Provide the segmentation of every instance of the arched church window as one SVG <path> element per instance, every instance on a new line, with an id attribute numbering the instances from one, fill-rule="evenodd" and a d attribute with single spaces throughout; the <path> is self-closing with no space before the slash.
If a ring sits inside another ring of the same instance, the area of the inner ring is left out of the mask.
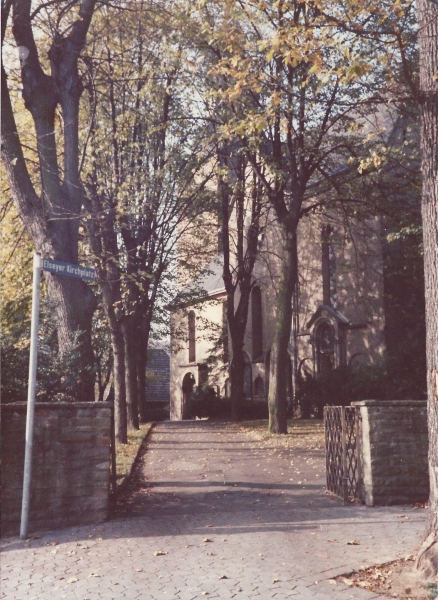
<path id="1" fill-rule="evenodd" d="M 328 322 L 322 322 L 317 328 L 315 337 L 316 343 L 316 350 L 317 370 L 319 375 L 321 376 L 326 374 L 334 368 L 335 348 L 335 335 L 333 327 Z"/>
<path id="2" fill-rule="evenodd" d="M 263 355 L 263 331 L 262 322 L 263 318 L 262 311 L 262 306 L 261 291 L 260 287 L 257 286 L 252 289 L 251 298 L 252 322 L 252 350 L 253 360 L 261 360 Z"/>
<path id="3" fill-rule="evenodd" d="M 188 315 L 188 341 L 189 359 L 188 357 L 189 362 L 196 362 L 196 325 L 195 323 L 196 319 L 194 311 L 190 311 Z"/>

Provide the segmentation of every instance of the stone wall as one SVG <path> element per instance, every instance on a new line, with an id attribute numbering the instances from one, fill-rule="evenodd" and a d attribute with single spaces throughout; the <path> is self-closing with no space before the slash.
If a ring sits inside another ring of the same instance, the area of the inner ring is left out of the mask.
<path id="1" fill-rule="evenodd" d="M 361 497 L 368 506 L 413 503 L 427 500 L 429 492 L 428 457 L 427 401 L 390 401 L 366 400 L 351 403 L 360 410 L 362 435 L 359 446 L 359 455 L 361 463 Z"/>
<path id="2" fill-rule="evenodd" d="M 108 517 L 110 483 L 111 403 L 37 403 L 35 411 L 31 497 L 28 531 L 32 532 L 76 525 L 100 522 Z M 1 405 L 1 421 L 2 479 L 1 494 L 2 516 L 2 535 L 18 535 L 20 526 L 24 461 L 26 403 Z"/>

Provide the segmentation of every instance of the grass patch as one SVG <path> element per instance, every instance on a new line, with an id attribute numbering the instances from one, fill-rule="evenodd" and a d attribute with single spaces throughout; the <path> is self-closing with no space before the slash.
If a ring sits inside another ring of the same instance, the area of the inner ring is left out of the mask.
<path id="1" fill-rule="evenodd" d="M 307 447 L 311 446 L 316 449 L 324 448 L 324 421 L 315 419 L 288 419 L 288 434 L 283 435 L 271 434 L 268 431 L 268 419 L 262 419 L 260 420 L 247 420 L 234 424 L 236 426 L 252 436 L 262 441 L 268 441 L 277 445 L 300 447 Z"/>
<path id="2" fill-rule="evenodd" d="M 132 465 L 137 455 L 144 438 L 152 426 L 152 423 L 142 423 L 139 430 L 129 430 L 127 435 L 128 439 L 128 444 L 116 444 L 116 459 L 117 485 L 120 485 L 125 478 L 129 475 Z"/>

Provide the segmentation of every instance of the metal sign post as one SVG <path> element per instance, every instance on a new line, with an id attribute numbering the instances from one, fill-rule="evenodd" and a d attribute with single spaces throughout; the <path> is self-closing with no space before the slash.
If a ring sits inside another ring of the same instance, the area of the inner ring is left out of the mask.
<path id="1" fill-rule="evenodd" d="M 37 360 L 39 315 L 41 270 L 47 271 L 57 275 L 61 275 L 78 278 L 88 281 L 95 281 L 95 272 L 94 268 L 71 264 L 49 258 L 42 258 L 39 253 L 35 253 L 33 261 L 33 281 L 31 327 L 29 373 L 26 428 L 24 470 L 20 538 L 26 540 L 28 532 L 32 462 L 33 437 L 36 390 Z"/>
<path id="2" fill-rule="evenodd" d="M 36 388 L 37 359 L 38 337 L 40 293 L 40 280 L 42 263 L 40 254 L 35 253 L 33 260 L 33 279 L 32 302 L 31 327 L 30 349 L 29 374 L 26 427 L 25 450 L 24 472 L 20 536 L 21 539 L 26 539 L 28 531 L 29 508 L 30 502 L 30 492 L 32 461 L 32 455 L 34 420 Z"/>

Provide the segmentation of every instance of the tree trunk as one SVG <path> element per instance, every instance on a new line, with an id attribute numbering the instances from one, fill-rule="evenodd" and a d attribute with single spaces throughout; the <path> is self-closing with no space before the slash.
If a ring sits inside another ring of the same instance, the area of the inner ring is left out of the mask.
<path id="1" fill-rule="evenodd" d="M 94 356 L 91 337 L 92 317 L 96 307 L 96 299 L 88 284 L 81 280 L 53 275 L 45 272 L 45 276 L 50 302 L 53 308 L 57 329 L 57 335 L 60 355 L 71 352 L 75 353 L 74 367 L 78 375 L 76 391 L 78 401 L 94 401 L 94 386 L 95 376 L 93 367 L 94 363 Z M 77 347 L 72 347 L 73 340 L 79 342 Z M 75 335 L 80 334 L 76 340 Z"/>
<path id="2" fill-rule="evenodd" d="M 423 180 L 422 195 L 422 209 L 424 253 L 426 315 L 426 339 L 428 406 L 430 492 L 427 525 L 425 539 L 420 549 L 416 565 L 428 579 L 437 575 L 438 571 L 438 78 L 438 5 L 429 0 L 417 0 L 417 5 L 419 28 L 420 67 L 421 121 L 421 164 Z"/>
<path id="3" fill-rule="evenodd" d="M 146 422 L 147 416 L 146 378 L 147 356 L 148 345 L 150 326 L 147 321 L 139 330 L 139 334 L 136 341 L 137 353 L 137 383 L 138 403 L 141 422 Z"/>
<path id="4" fill-rule="evenodd" d="M 118 323 L 114 328 L 110 323 L 111 335 L 111 340 L 113 352 L 114 386 L 114 416 L 115 436 L 117 443 L 127 444 L 127 419 L 126 396 L 125 371 L 125 360 L 124 341 L 121 328 Z"/>
<path id="5" fill-rule="evenodd" d="M 86 0 L 82 3 L 76 19 L 71 22 L 68 35 L 64 37 L 58 32 L 54 34 L 48 53 L 52 75 L 45 74 L 41 64 L 31 16 L 31 2 L 24 0 L 2 3 L 2 43 L 9 11 L 12 5 L 12 31 L 17 47 L 25 50 L 20 59 L 22 92 L 25 107 L 32 116 L 35 127 L 41 192 L 39 197 L 31 180 L 19 138 L 9 92 L 6 74 L 2 63 L 2 156 L 8 176 L 11 192 L 25 226 L 31 236 L 37 251 L 53 259 L 73 263 L 78 263 L 79 219 L 84 196 L 78 169 L 78 126 L 79 104 L 82 88 L 77 62 L 85 43 L 96 0 Z M 91 321 L 95 306 L 94 294 L 85 282 L 47 273 L 46 278 L 49 298 L 52 302 L 56 322 L 60 355 L 69 352 L 80 331 L 79 345 L 76 349 L 77 361 L 77 388 L 75 392 L 79 400 L 94 400 L 93 353 L 91 342 Z M 55 133 L 55 118 L 58 105 L 60 105 L 63 119 L 63 143 L 57 145 Z M 58 160 L 63 155 L 64 163 L 62 182 Z"/>
<path id="6" fill-rule="evenodd" d="M 234 421 L 238 421 L 241 415 L 241 407 L 244 390 L 244 374 L 245 364 L 243 346 L 244 330 L 243 334 L 239 336 L 239 339 L 232 343 L 232 359 L 230 365 L 230 390 L 231 412 L 231 419 Z"/>
<path id="7" fill-rule="evenodd" d="M 147 406 L 146 383 L 147 350 L 147 346 L 140 348 L 137 354 L 137 360 L 138 364 L 137 371 L 137 387 L 138 401 L 140 417 L 141 422 L 146 422 L 147 418 Z"/>
<path id="8" fill-rule="evenodd" d="M 103 277 L 100 273 L 100 286 L 102 293 L 103 306 L 108 320 L 110 331 L 113 354 L 114 398 L 114 421 L 115 435 L 117 442 L 127 444 L 127 413 L 126 392 L 125 369 L 125 354 L 124 339 L 121 321 L 118 319 L 114 308 L 120 295 L 120 291 L 118 286 L 108 282 L 108 278 Z M 93 234 L 93 227 L 89 226 L 90 239 L 92 246 L 96 242 L 96 238 Z"/>
<path id="9" fill-rule="evenodd" d="M 229 286 L 230 290 L 227 294 L 227 319 L 230 333 L 232 350 L 232 357 L 230 363 L 230 389 L 231 411 L 231 419 L 234 421 L 240 420 L 242 400 L 244 393 L 244 383 L 245 361 L 243 347 L 249 308 L 249 302 L 251 289 L 250 282 L 251 273 L 248 273 L 241 277 L 240 290 L 240 295 L 237 309 L 234 309 L 234 286 Z"/>
<path id="10" fill-rule="evenodd" d="M 40 207 L 41 203 L 35 192 L 27 170 L 14 119 L 5 72 L 2 66 L 2 156 L 13 196 L 18 208 L 19 213 L 34 243 L 36 250 L 57 260 L 74 263 L 78 260 L 78 247 L 64 243 L 69 238 L 68 229 L 79 227 L 74 219 L 74 226 L 61 219 L 52 221 L 49 228 Z M 45 273 L 49 297 L 52 302 L 57 328 L 59 351 L 61 355 L 69 350 L 76 334 L 82 332 L 77 350 L 78 357 L 77 361 L 78 379 L 77 396 L 79 400 L 94 401 L 93 352 L 91 342 L 91 320 L 96 304 L 95 298 L 89 285 L 81 280 Z"/>
<path id="11" fill-rule="evenodd" d="M 251 281 L 258 250 L 258 237 L 260 232 L 261 198 L 261 193 L 258 187 L 255 175 L 251 195 L 251 214 L 249 224 L 245 212 L 246 195 L 245 188 L 245 182 L 246 162 L 236 154 L 229 156 L 230 149 L 222 148 L 219 152 L 220 164 L 230 166 L 232 175 L 225 181 L 222 176 L 219 180 L 218 192 L 222 202 L 221 222 L 222 226 L 222 235 L 221 244 L 224 258 L 223 279 L 227 295 L 226 313 L 232 348 L 232 358 L 230 364 L 230 374 L 231 418 L 234 422 L 240 418 L 241 406 L 244 390 L 245 364 L 243 347 L 248 315 L 251 290 Z M 235 246 L 236 260 L 234 282 L 231 265 L 231 247 Z M 230 215 L 234 210 L 236 215 L 236 231 L 230 232 L 229 227 Z M 237 307 L 235 309 L 235 292 L 238 285 L 240 294 Z M 239 184 L 233 193 L 231 184 Z"/>
<path id="12" fill-rule="evenodd" d="M 136 321 L 128 317 L 123 321 L 122 328 L 124 341 L 125 357 L 125 370 L 126 392 L 127 418 L 127 425 L 128 429 L 139 429 L 138 401 L 137 394 L 137 365 L 136 346 L 135 342 L 136 336 Z"/>
<path id="13" fill-rule="evenodd" d="M 292 298 L 297 278 L 297 247 L 296 234 L 286 233 L 285 254 L 279 285 L 279 289 L 277 297 L 274 336 L 271 348 L 270 363 L 270 372 L 268 402 L 269 414 L 269 432 L 276 434 L 287 434 L 287 396 L 288 348 L 290 338 L 292 318 Z"/>

